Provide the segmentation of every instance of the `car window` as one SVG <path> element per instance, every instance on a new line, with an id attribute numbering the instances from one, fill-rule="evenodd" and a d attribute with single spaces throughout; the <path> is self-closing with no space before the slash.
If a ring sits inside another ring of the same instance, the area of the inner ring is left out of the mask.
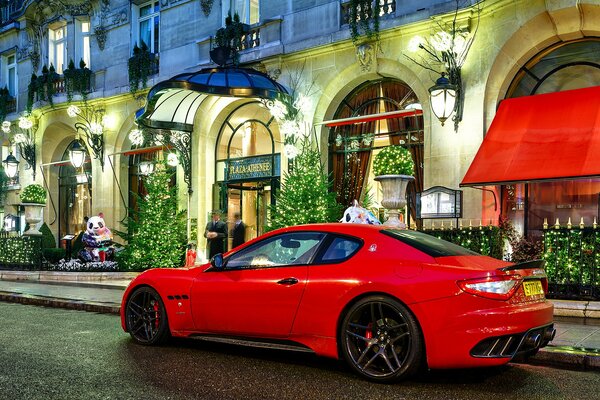
<path id="1" fill-rule="evenodd" d="M 361 244 L 359 240 L 351 238 L 341 237 L 336 237 L 331 243 L 325 252 L 321 259 L 321 262 L 336 262 L 344 260 L 348 258 L 354 254 Z"/>
<path id="2" fill-rule="evenodd" d="M 226 268 L 254 268 L 278 266 L 297 265 L 305 264 L 309 263 L 318 249 L 319 245 L 325 236 L 323 233 L 311 232 L 296 232 L 278 235 L 264 240 L 250 247 L 233 254 L 227 261 Z"/>
<path id="3" fill-rule="evenodd" d="M 385 234 L 421 251 L 426 254 L 433 257 L 456 256 L 481 255 L 480 254 L 446 241 L 437 238 L 431 235 L 420 232 L 409 230 L 387 229 L 380 232 Z"/>

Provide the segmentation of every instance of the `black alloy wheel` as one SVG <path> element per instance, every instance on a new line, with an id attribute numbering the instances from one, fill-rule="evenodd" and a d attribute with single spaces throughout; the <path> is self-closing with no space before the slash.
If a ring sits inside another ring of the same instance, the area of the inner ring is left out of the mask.
<path id="1" fill-rule="evenodd" d="M 126 312 L 125 317 L 127 330 L 135 341 L 140 344 L 151 345 L 162 343 L 170 336 L 166 311 L 163 303 L 158 293 L 153 289 L 149 287 L 140 287 L 131 294 L 126 305 Z"/>
<path id="2" fill-rule="evenodd" d="M 424 355 L 422 334 L 415 318 L 406 307 L 394 299 L 383 296 L 372 296 L 360 300 L 349 309 L 342 322 L 340 329 L 340 336 L 341 350 L 346 361 L 358 374 L 370 380 L 383 383 L 397 381 L 408 377 L 416 372 L 420 368 Z"/>

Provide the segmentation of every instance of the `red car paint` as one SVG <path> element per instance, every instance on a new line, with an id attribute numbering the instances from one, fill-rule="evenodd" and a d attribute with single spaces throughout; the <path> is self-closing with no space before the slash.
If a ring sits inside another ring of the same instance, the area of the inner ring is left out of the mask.
<path id="1" fill-rule="evenodd" d="M 287 339 L 309 347 L 318 355 L 338 358 L 338 328 L 345 310 L 355 300 L 368 294 L 385 294 L 398 300 L 407 306 L 417 319 L 424 338 L 427 363 L 430 368 L 454 368 L 499 365 L 509 362 L 510 358 L 491 358 L 473 357 L 470 352 L 477 343 L 489 337 L 520 333 L 552 323 L 553 307 L 543 295 L 525 296 L 520 284 L 508 300 L 491 299 L 464 292 L 456 282 L 464 280 L 517 274 L 523 278 L 542 273 L 537 269 L 521 269 L 517 271 L 500 271 L 512 264 L 484 256 L 460 256 L 434 257 L 382 233 L 387 227 L 349 224 L 317 224 L 292 227 L 271 232 L 247 243 L 226 254 L 225 258 L 270 237 L 288 232 L 323 232 L 359 238 L 363 244 L 355 254 L 345 261 L 337 263 L 233 270 L 211 268 L 210 264 L 192 268 L 148 270 L 133 280 L 125 292 L 121 309 L 122 327 L 126 330 L 124 312 L 128 298 L 134 289 L 143 285 L 152 286 L 159 294 L 165 304 L 171 335 L 183 337 L 199 334 L 210 334 L 271 339 Z M 299 283 L 287 285 L 277 283 L 288 278 L 295 278 Z M 543 274 L 538 277 L 547 288 L 546 278 Z"/>

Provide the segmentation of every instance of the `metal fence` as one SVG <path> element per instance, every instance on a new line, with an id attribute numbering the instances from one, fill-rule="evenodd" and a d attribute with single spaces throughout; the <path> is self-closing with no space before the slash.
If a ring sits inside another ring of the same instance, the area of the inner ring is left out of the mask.
<path id="1" fill-rule="evenodd" d="M 29 236 L 16 236 L 0 235 L 0 268 L 5 269 L 41 269 L 43 256 L 42 255 L 42 238 Z"/>

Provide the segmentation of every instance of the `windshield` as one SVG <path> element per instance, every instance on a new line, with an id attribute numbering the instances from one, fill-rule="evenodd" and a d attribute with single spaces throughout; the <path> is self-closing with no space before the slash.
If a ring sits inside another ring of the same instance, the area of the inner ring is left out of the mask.
<path id="1" fill-rule="evenodd" d="M 381 233 L 396 239 L 424 253 L 433 257 L 456 256 L 462 256 L 481 255 L 468 249 L 467 249 L 444 240 L 439 239 L 431 235 L 422 232 L 407 230 L 391 229 L 381 230 Z"/>

